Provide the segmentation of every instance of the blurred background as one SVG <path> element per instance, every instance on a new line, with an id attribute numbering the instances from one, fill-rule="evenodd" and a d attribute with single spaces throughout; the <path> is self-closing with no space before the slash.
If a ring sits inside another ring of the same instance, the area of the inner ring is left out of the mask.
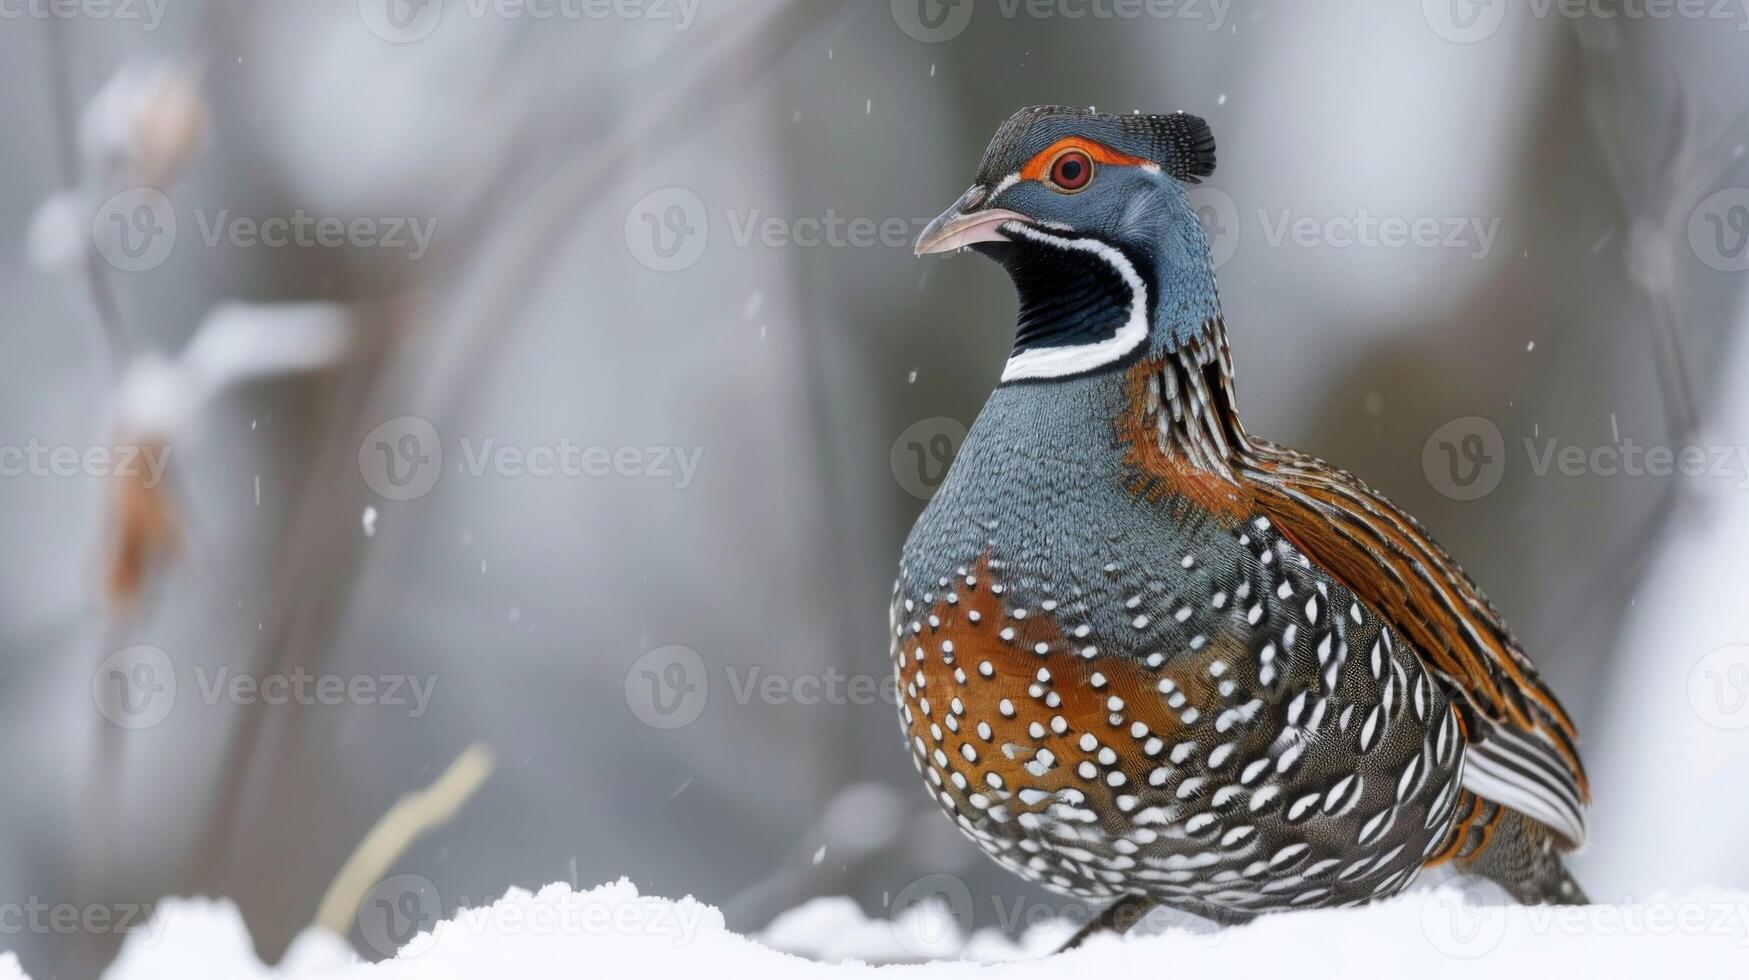
<path id="1" fill-rule="evenodd" d="M 915 233 L 964 189 L 995 126 L 1019 105 L 1053 102 L 1205 115 L 1219 140 L 1220 170 L 1197 198 L 1214 245 L 1248 427 L 1356 472 L 1420 518 L 1490 594 L 1579 721 L 1596 792 L 1593 841 L 1575 869 L 1598 902 L 1700 883 L 1749 888 L 1749 573 L 1749 359 L 1743 302 L 1749 278 L 1749 9 L 1741 4 L 1509 4 L 1504 0 L 1023 0 L 19 0 L 0 4 L 0 173 L 0 733 L 0 939 L 38 976 L 92 976 L 121 940 L 114 920 L 170 894 L 232 897 L 269 962 L 312 920 L 349 857 L 402 795 L 446 786 L 427 824 L 375 849 L 336 923 L 365 957 L 392 952 L 396 914 L 447 913 L 518 887 L 631 879 L 647 893 L 699 896 L 747 931 L 815 895 L 848 895 L 879 915 L 920 875 L 954 874 L 977 896 L 978 924 L 1028 887 L 985 861 L 934 808 L 905 760 L 889 686 L 885 614 L 900 543 L 1001 370 L 1015 306 L 1004 272 L 979 258 L 913 259 Z M 28 909 L 73 909 L 68 929 Z"/>

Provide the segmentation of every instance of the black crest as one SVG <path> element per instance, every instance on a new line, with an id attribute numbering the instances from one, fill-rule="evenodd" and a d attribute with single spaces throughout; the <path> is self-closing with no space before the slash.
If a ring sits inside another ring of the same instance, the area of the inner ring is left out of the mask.
<path id="1" fill-rule="evenodd" d="M 1213 174 L 1216 164 L 1216 144 L 1207 121 L 1187 113 L 1118 115 L 1059 105 L 1040 105 L 1019 110 L 1001 125 L 987 150 L 979 174 L 980 183 L 991 186 L 1019 168 L 1034 155 L 1065 136 L 1085 136 L 1121 152 L 1157 163 L 1163 171 L 1183 182 L 1193 184 Z"/>

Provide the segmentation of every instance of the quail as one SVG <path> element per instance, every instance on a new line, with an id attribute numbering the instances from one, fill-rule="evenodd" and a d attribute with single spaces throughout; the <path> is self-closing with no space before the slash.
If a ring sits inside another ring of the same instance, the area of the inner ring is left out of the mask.
<path id="1" fill-rule="evenodd" d="M 1021 109 L 998 128 L 970 188 L 920 234 L 917 255 L 971 248 L 1006 268 L 1020 300 L 1013 344 L 998 383 L 905 544 L 891 608 L 891 649 L 906 745 L 931 794 L 963 833 L 1005 868 L 1060 893 L 1108 906 L 1077 938 L 1130 923 L 1158 905 L 1232 924 L 1266 913 L 1366 903 L 1402 891 L 1422 869 L 1446 863 L 1496 882 L 1522 903 L 1585 902 L 1561 855 L 1583 845 L 1589 793 L 1573 723 L 1480 589 L 1414 519 L 1346 470 L 1250 434 L 1237 415 L 1233 367 L 1207 239 L 1188 192 L 1215 169 L 1215 143 L 1207 123 L 1191 114 L 1114 115 L 1058 105 Z"/>

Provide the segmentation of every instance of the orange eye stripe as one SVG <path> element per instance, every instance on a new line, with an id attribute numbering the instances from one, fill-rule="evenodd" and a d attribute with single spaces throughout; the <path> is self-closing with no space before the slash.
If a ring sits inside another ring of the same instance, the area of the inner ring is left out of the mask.
<path id="1" fill-rule="evenodd" d="M 1040 180 L 1045 176 L 1053 159 L 1064 151 L 1070 149 L 1077 149 L 1087 154 L 1097 165 L 1143 165 L 1151 162 L 1144 158 L 1128 155 L 1082 137 L 1072 136 L 1061 139 L 1029 160 L 1019 172 L 1020 180 Z"/>

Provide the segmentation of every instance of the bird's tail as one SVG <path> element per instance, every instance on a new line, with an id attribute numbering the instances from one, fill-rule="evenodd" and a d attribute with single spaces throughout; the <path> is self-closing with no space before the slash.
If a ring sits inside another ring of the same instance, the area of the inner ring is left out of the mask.
<path id="1" fill-rule="evenodd" d="M 1565 843 L 1542 823 L 1465 791 L 1457 811 L 1464 816 L 1452 830 L 1458 838 L 1452 842 L 1451 857 L 1459 870 L 1495 881 L 1522 904 L 1580 905 L 1589 903 L 1583 890 L 1564 865 L 1561 856 Z"/>

